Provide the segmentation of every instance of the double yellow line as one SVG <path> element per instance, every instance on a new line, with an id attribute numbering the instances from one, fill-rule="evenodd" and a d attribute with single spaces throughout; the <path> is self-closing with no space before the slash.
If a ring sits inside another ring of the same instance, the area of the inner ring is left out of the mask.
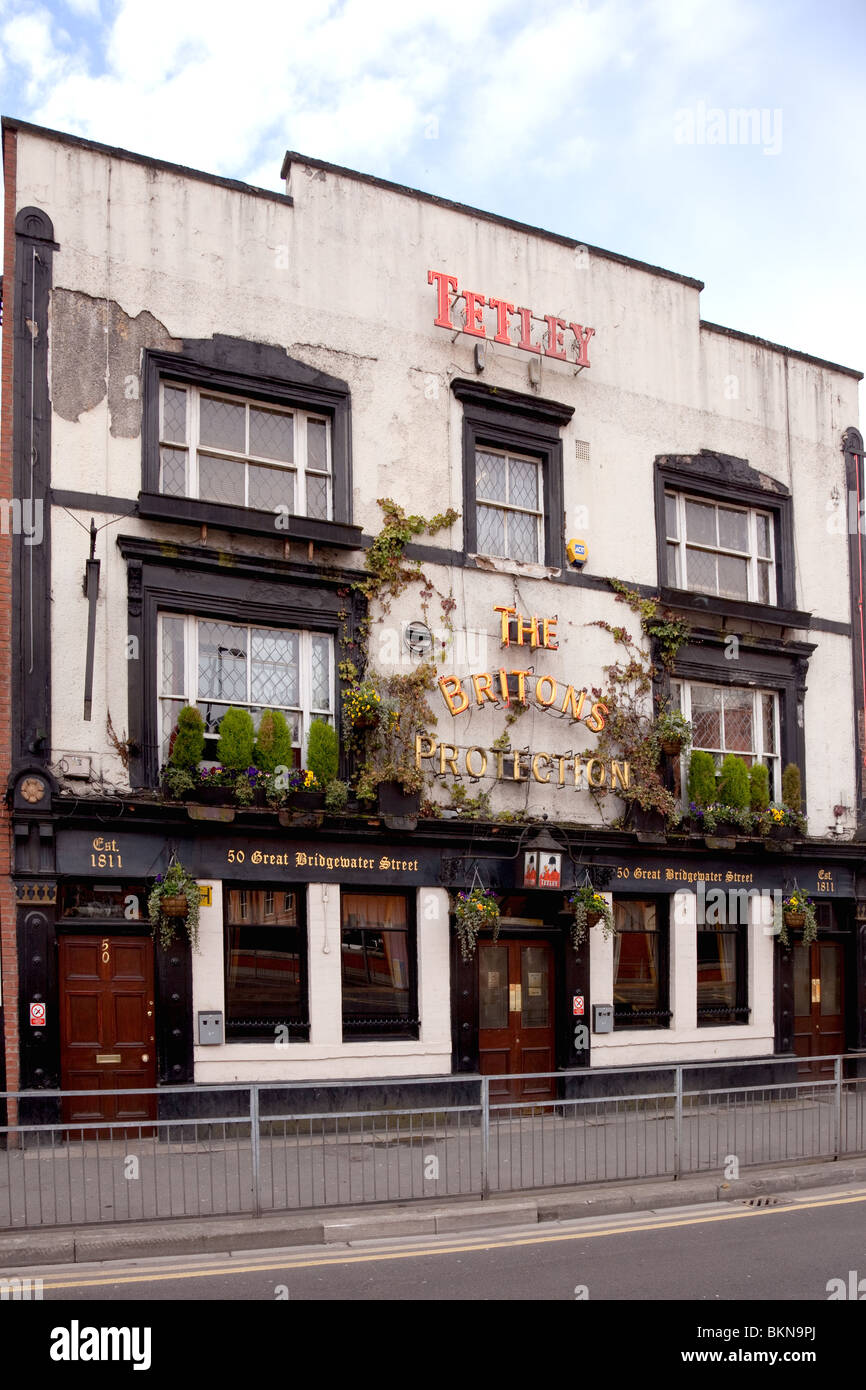
<path id="1" fill-rule="evenodd" d="M 670 1229 L 758 1217 L 767 1217 L 818 1208 L 866 1202 L 866 1191 L 852 1195 L 703 1215 L 642 1222 L 639 1217 L 629 1224 L 609 1225 L 589 1230 L 576 1230 L 552 1234 L 501 1236 L 494 1241 L 477 1237 L 458 1242 L 402 1245 L 397 1249 L 390 1247 L 360 1253 L 337 1250 L 312 1257 L 275 1259 L 263 1256 L 261 1260 L 242 1264 L 234 1259 L 217 1265 L 205 1264 L 148 1273 L 121 1270 L 113 1274 L 96 1277 L 73 1277 L 43 1280 L 43 1290 L 55 1290 L 219 1277 L 231 1275 L 399 1260 L 548 1244 Z"/>

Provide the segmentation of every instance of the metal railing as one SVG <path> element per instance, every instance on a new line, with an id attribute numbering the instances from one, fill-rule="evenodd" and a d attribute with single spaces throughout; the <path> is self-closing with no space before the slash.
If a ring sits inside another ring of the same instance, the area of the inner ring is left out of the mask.
<path id="1" fill-rule="evenodd" d="M 112 1097 L 156 1097 L 154 1108 L 170 1103 L 173 1118 L 80 1122 L 61 1119 L 0 1127 L 0 1229 L 80 1225 L 166 1218 L 265 1214 L 451 1196 L 481 1196 L 650 1177 L 673 1178 L 710 1171 L 733 1176 L 748 1166 L 866 1153 L 866 1077 L 843 1075 L 849 1054 L 819 1059 L 833 1068 L 833 1075 L 797 1079 L 796 1063 L 787 1059 L 681 1064 L 493 1077 L 454 1076 L 373 1081 L 238 1084 L 111 1092 Z M 689 1083 L 689 1074 L 719 1067 L 791 1067 L 792 1080 L 714 1089 Z M 338 1108 L 349 1087 L 353 1096 L 390 1085 L 401 1090 L 425 1087 L 424 1103 L 396 1108 Z M 21 1108 L 53 1102 L 58 1111 L 72 1099 L 106 1092 L 6 1092 Z M 601 1078 L 622 1078 L 623 1095 L 580 1095 Z M 436 1103 L 435 1092 L 449 1086 L 472 1096 L 465 1104 Z M 543 1081 L 555 1094 L 541 1098 L 516 1092 Z M 311 1109 L 312 1089 L 322 1110 Z"/>

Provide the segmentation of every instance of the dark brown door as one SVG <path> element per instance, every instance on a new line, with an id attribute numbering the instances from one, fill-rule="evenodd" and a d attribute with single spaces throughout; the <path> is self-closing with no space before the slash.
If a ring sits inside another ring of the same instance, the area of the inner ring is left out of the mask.
<path id="1" fill-rule="evenodd" d="M 156 1117 L 156 1096 L 116 1095 L 118 1090 L 154 1087 L 156 1083 L 153 969 L 153 944 L 150 937 L 67 935 L 59 939 L 61 1031 L 61 1071 L 63 1091 L 87 1090 L 100 1092 L 96 1095 L 65 1098 L 62 1117 L 67 1121 L 140 1121 Z"/>
<path id="2" fill-rule="evenodd" d="M 794 948 L 794 1049 L 797 1056 L 803 1058 L 819 1058 L 845 1051 L 843 984 L 843 949 L 839 942 L 817 941 L 807 946 L 797 943 Z M 816 1061 L 798 1068 L 802 1075 L 833 1075 L 833 1063 Z"/>
<path id="3" fill-rule="evenodd" d="M 547 943 L 536 941 L 501 941 L 497 943 L 478 943 L 479 986 L 479 1048 L 481 1073 L 499 1077 L 520 1073 L 553 1072 L 555 1056 L 554 1029 L 554 972 L 552 947 Z M 540 1077 L 510 1084 L 505 1081 L 490 1084 L 491 1098 L 542 1099 L 554 1096 L 553 1077 Z"/>

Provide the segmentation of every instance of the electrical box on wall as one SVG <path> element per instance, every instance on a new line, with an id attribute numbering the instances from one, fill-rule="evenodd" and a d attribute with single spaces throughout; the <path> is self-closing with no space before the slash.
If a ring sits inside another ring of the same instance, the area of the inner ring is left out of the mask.
<path id="1" fill-rule="evenodd" d="M 223 1029 L 223 1012 L 212 1011 L 198 1013 L 198 1045 L 220 1045 L 224 1042 Z"/>
<path id="2" fill-rule="evenodd" d="M 613 1031 L 613 1005 L 607 1004 L 595 1004 L 593 1007 L 593 1031 L 596 1033 L 609 1033 Z"/>

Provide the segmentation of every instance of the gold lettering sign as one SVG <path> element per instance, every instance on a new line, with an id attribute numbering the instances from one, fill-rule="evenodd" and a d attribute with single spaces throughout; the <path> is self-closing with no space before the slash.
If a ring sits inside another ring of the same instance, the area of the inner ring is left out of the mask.
<path id="1" fill-rule="evenodd" d="M 374 871 L 383 875 L 417 874 L 420 870 L 419 858 L 400 858 L 382 854 L 378 857 L 346 853 L 334 854 L 303 850 L 277 851 L 254 850 L 250 852 L 232 848 L 226 850 L 226 860 L 229 865 L 243 864 L 248 859 L 250 864 L 260 869 L 285 868 L 321 869 L 330 872 Z"/>
<path id="2" fill-rule="evenodd" d="M 426 763 L 442 776 L 448 770 L 454 778 L 466 775 L 476 779 L 488 776 L 497 781 L 524 782 L 531 780 L 544 786 L 551 783 L 564 788 L 568 772 L 569 783 L 580 789 L 628 789 L 630 785 L 630 767 L 628 762 L 614 760 L 607 762 L 593 757 L 586 761 L 579 755 L 560 755 L 542 751 L 535 752 L 517 751 L 509 753 L 493 747 L 486 750 L 476 745 L 465 747 L 438 741 L 430 735 L 417 734 L 415 740 L 415 765 L 420 771 Z M 492 755 L 493 770 L 488 773 L 488 754 Z"/>

